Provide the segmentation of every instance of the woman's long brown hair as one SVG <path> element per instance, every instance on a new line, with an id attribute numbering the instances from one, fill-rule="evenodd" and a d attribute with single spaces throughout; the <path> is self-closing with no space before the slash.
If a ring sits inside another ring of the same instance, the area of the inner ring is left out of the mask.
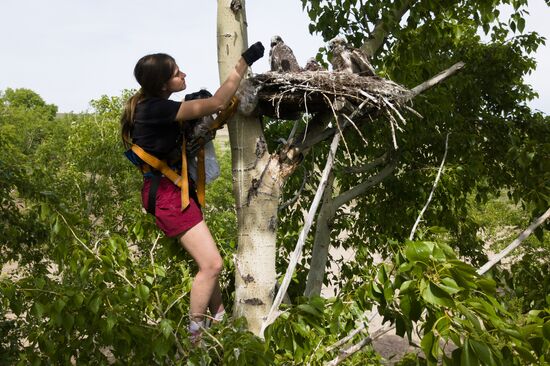
<path id="1" fill-rule="evenodd" d="M 136 64 L 134 71 L 134 75 L 141 87 L 126 103 L 121 119 L 121 134 L 124 145 L 127 149 L 132 143 L 132 136 L 136 106 L 141 102 L 150 97 L 161 97 L 164 85 L 170 80 L 176 70 L 177 66 L 174 58 L 166 54 L 160 53 L 143 56 Z"/>

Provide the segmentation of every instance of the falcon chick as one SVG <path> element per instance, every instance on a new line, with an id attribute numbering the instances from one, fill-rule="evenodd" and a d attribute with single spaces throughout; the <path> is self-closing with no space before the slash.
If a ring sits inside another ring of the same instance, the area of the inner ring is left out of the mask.
<path id="1" fill-rule="evenodd" d="M 308 59 L 308 60 L 304 68 L 305 71 L 319 71 L 324 70 L 323 66 L 318 62 L 317 62 L 315 58 L 311 57 L 313 58 Z"/>
<path id="2" fill-rule="evenodd" d="M 271 71 L 280 72 L 298 72 L 302 70 L 298 64 L 293 52 L 291 48 L 285 44 L 281 37 L 276 35 L 271 38 L 271 48 L 269 54 L 269 60 Z"/>
<path id="3" fill-rule="evenodd" d="M 332 58 L 330 61 L 334 71 L 353 73 L 363 76 L 374 76 L 375 72 L 370 62 L 366 53 L 362 50 L 348 45 L 344 38 L 337 37 L 329 41 L 329 49 L 332 53 Z"/>

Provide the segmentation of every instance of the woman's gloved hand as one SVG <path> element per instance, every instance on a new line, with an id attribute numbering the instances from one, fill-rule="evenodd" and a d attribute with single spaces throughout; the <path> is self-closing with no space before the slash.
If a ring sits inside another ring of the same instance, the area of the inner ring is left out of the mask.
<path id="1" fill-rule="evenodd" d="M 264 47 L 261 42 L 257 42 L 252 45 L 245 51 L 242 53 L 242 57 L 243 57 L 248 66 L 250 66 L 256 61 L 262 57 L 263 57 L 265 48 Z"/>

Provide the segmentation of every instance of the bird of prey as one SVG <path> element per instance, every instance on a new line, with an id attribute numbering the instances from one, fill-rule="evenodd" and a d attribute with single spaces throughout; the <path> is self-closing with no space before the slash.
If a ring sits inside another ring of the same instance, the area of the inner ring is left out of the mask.
<path id="1" fill-rule="evenodd" d="M 330 61 L 334 71 L 353 73 L 363 76 L 375 76 L 375 71 L 369 61 L 366 53 L 360 49 L 354 48 L 346 43 L 345 39 L 337 37 L 329 41 L 329 48 L 332 53 L 332 58 Z"/>
<path id="2" fill-rule="evenodd" d="M 301 69 L 297 62 L 297 61 L 291 48 L 285 44 L 281 37 L 276 35 L 271 38 L 271 49 L 269 55 L 269 60 L 271 71 L 280 72 L 297 72 L 301 71 Z"/>
<path id="3" fill-rule="evenodd" d="M 308 59 L 308 60 L 304 68 L 305 71 L 319 71 L 324 70 L 323 66 L 317 62 L 315 58 L 311 57 L 313 58 Z"/>

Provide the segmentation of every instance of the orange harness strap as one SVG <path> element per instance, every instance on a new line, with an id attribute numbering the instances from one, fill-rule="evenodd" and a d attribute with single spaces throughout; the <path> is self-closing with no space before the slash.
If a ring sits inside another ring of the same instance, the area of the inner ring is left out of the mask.
<path id="1" fill-rule="evenodd" d="M 182 152 L 181 175 L 168 166 L 166 161 L 159 159 L 148 153 L 136 144 L 132 145 L 131 150 L 143 161 L 150 167 L 159 171 L 176 185 L 181 188 L 181 196 L 182 212 L 189 204 L 189 191 L 188 172 L 186 150 L 186 143 L 184 140 L 182 148 Z M 205 189 L 206 183 L 205 160 L 205 151 L 203 143 L 197 152 L 197 197 L 200 204 L 203 208 L 205 205 Z M 228 106 L 217 115 L 211 128 L 215 130 L 221 128 L 236 111 L 239 101 L 234 95 Z M 143 173 L 147 169 L 142 168 Z"/>
<path id="2" fill-rule="evenodd" d="M 149 166 L 159 171 L 177 186 L 181 188 L 181 193 L 182 211 L 189 205 L 189 183 L 187 177 L 188 172 L 185 143 L 182 149 L 182 156 L 181 175 L 168 166 L 166 161 L 159 159 L 148 153 L 139 146 L 134 144 L 131 148 L 134 153 Z M 199 202 L 204 208 L 205 200 L 205 179 L 204 156 L 204 149 L 201 148 L 203 158 L 201 163 L 200 156 L 201 154 L 199 150 L 197 194 Z"/>

